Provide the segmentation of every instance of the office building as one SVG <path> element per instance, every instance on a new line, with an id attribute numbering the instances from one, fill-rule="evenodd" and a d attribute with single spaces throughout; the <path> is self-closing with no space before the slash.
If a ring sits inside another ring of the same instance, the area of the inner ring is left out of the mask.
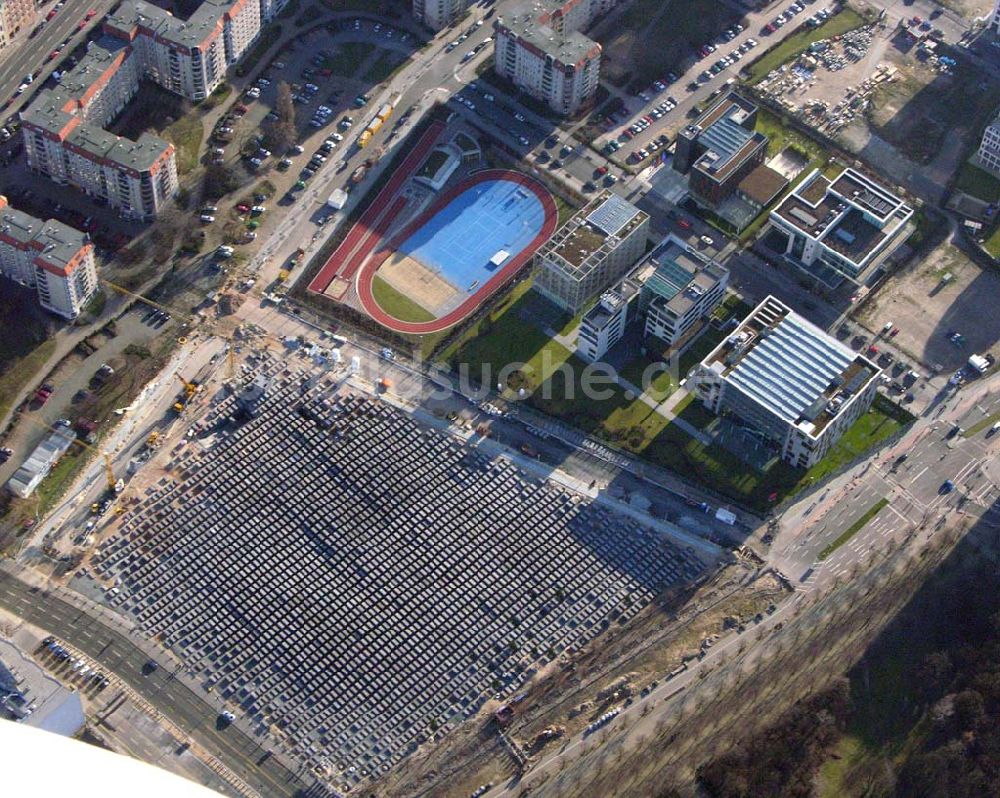
<path id="1" fill-rule="evenodd" d="M 787 236 L 786 259 L 826 285 L 836 287 L 846 278 L 854 282 L 862 280 L 900 245 L 909 234 L 913 209 L 884 187 L 853 169 L 847 168 L 831 180 L 816 169 L 790 193 L 770 215 L 770 225 Z"/>
<path id="2" fill-rule="evenodd" d="M 977 155 L 978 165 L 1000 177 L 1000 114 L 985 128 Z"/>
<path id="3" fill-rule="evenodd" d="M 640 321 L 643 325 L 643 337 L 656 337 L 662 346 L 673 347 L 683 342 L 699 321 L 710 315 L 723 299 L 729 276 L 728 270 L 697 251 L 671 233 L 637 266 L 615 286 L 604 292 L 597 304 L 584 315 L 578 330 L 577 348 L 580 355 L 591 361 L 597 360 L 624 337 L 628 325 Z"/>
<path id="4" fill-rule="evenodd" d="M 1000 0 L 997 0 L 993 11 L 990 17 L 989 26 L 991 32 L 996 36 L 1000 36 Z"/>
<path id="5" fill-rule="evenodd" d="M 43 221 L 10 207 L 5 197 L 0 196 L 0 274 L 23 286 L 35 289 L 41 306 L 48 311 L 70 320 L 76 318 L 98 287 L 94 248 L 87 235 L 55 220 Z"/>
<path id="6" fill-rule="evenodd" d="M 592 298 L 620 279 L 645 251 L 649 221 L 649 216 L 614 193 L 604 191 L 581 209 L 536 252 L 534 288 L 561 307 L 575 314 Z"/>
<path id="7" fill-rule="evenodd" d="M 695 198 L 711 205 L 716 205 L 732 195 L 743 180 L 762 164 L 766 156 L 768 141 L 767 137 L 755 131 L 757 106 L 734 93 L 730 93 L 710 108 L 693 123 L 684 127 L 678 134 L 672 165 L 676 171 L 689 174 L 689 187 Z"/>
<path id="8" fill-rule="evenodd" d="M 727 269 L 698 252 L 681 239 L 671 234 L 651 254 L 644 264 L 653 268 L 652 274 L 642 282 L 641 309 L 645 319 L 644 334 L 658 339 L 670 347 L 678 346 L 694 328 L 696 324 L 711 314 L 723 299 L 729 278 Z"/>
<path id="9" fill-rule="evenodd" d="M 806 468 L 818 462 L 849 427 L 870 407 L 875 397 L 880 369 L 866 358 L 848 348 L 794 312 L 770 295 L 752 311 L 740 326 L 690 372 L 686 386 L 700 398 L 706 408 L 744 429 L 751 437 L 772 447 L 776 455 L 797 467 Z"/>
<path id="10" fill-rule="evenodd" d="M 494 24 L 494 65 L 498 74 L 509 80 L 525 92 L 542 101 L 559 114 L 572 115 L 591 104 L 599 86 L 601 46 L 580 32 L 597 17 L 613 7 L 614 2 L 595 0 L 570 0 L 566 2 L 530 0 L 513 8 Z"/>
<path id="11" fill-rule="evenodd" d="M 578 328 L 577 351 L 584 358 L 592 362 L 601 358 L 609 350 L 622 339 L 628 325 L 632 321 L 638 305 L 634 300 L 638 297 L 639 287 L 635 282 L 626 278 L 617 286 L 602 293 L 597 303 L 585 313 Z"/>
<path id="12" fill-rule="evenodd" d="M 20 32 L 34 27 L 38 20 L 37 5 L 35 0 L 0 0 L 0 47 L 6 46 Z"/>
<path id="13" fill-rule="evenodd" d="M 412 7 L 413 16 L 428 28 L 436 32 L 448 27 L 458 21 L 464 16 L 469 5 L 469 0 L 413 0 Z"/>

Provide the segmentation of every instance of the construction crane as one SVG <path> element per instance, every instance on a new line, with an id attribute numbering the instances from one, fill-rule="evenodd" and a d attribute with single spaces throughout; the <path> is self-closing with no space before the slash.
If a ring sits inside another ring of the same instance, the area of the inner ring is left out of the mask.
<path id="1" fill-rule="evenodd" d="M 188 380 L 178 372 L 174 374 L 181 382 L 184 388 L 184 398 L 174 403 L 173 408 L 177 413 L 181 413 L 199 389 L 199 385 L 195 382 Z"/>
<path id="2" fill-rule="evenodd" d="M 99 278 L 100 282 L 105 284 L 117 292 L 135 298 L 148 305 L 162 311 L 179 317 L 190 323 L 194 321 L 194 318 L 171 307 L 162 304 L 150 299 L 144 295 L 132 291 L 103 278 Z"/>

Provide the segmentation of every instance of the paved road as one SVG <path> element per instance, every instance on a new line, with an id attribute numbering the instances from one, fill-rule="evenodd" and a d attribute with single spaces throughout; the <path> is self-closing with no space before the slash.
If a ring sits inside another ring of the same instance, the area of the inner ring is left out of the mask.
<path id="1" fill-rule="evenodd" d="M 76 606 L 53 592 L 42 592 L 5 571 L 0 571 L 0 605 L 29 622 L 68 642 L 109 671 L 114 672 L 181 729 L 188 731 L 198 744 L 224 762 L 246 782 L 265 796 L 295 796 L 310 786 L 287 768 L 275 757 L 266 755 L 257 743 L 234 725 L 219 731 L 216 727 L 219 711 L 181 681 L 166 663 L 146 677 L 141 671 L 150 658 L 132 638 L 80 607 Z"/>
<path id="2" fill-rule="evenodd" d="M 0 103 L 4 103 L 12 97 L 14 101 L 4 109 L 4 122 L 16 116 L 16 111 L 20 110 L 42 85 L 44 81 L 77 44 L 83 40 L 88 30 L 97 24 L 117 4 L 119 0 L 65 0 L 64 4 L 51 21 L 45 22 L 38 34 L 29 39 L 25 33 L 19 33 L 14 43 L 5 48 L 0 57 Z M 16 97 L 15 92 L 27 73 L 35 74 L 41 69 L 40 74 L 22 95 Z M 82 33 L 76 29 L 91 8 L 97 12 Z M 64 41 L 69 42 L 58 58 L 47 62 L 48 55 Z M 38 12 L 42 20 L 54 5 L 47 5 Z"/>

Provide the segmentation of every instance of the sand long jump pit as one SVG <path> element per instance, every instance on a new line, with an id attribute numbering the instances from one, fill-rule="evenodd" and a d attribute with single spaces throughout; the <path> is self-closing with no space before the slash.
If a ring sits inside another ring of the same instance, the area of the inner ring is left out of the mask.
<path id="1" fill-rule="evenodd" d="M 364 265 L 359 274 L 357 290 L 362 305 L 368 314 L 387 327 L 401 333 L 422 334 L 440 331 L 462 321 L 513 277 L 555 230 L 558 219 L 555 203 L 547 189 L 531 177 L 511 170 L 489 169 L 474 173 L 444 193 L 396 235 Z M 375 288 L 376 281 L 384 281 L 393 291 L 424 309 L 433 320 L 417 321 L 397 318 L 398 308 L 380 305 Z"/>

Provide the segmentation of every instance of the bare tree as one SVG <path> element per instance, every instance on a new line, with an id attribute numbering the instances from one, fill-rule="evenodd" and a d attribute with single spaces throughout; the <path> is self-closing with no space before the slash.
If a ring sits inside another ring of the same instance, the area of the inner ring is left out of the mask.
<path id="1" fill-rule="evenodd" d="M 286 81 L 280 81 L 277 86 L 277 95 L 274 110 L 278 118 L 270 122 L 265 126 L 265 141 L 273 151 L 283 153 L 290 149 L 296 142 L 295 110 L 290 86 Z"/>

